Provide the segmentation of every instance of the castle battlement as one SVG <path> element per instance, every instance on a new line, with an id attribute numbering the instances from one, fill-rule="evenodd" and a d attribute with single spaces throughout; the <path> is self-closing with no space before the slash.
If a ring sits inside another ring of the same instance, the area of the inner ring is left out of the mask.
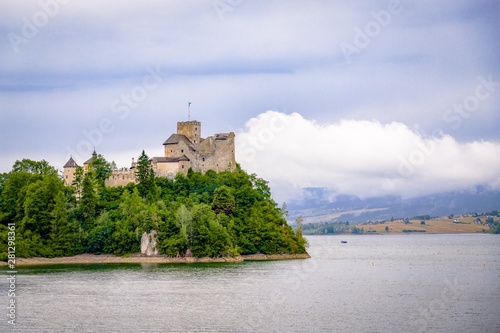
<path id="1" fill-rule="evenodd" d="M 235 153 L 235 132 L 215 134 L 206 138 L 201 138 L 201 122 L 195 120 L 193 121 L 177 122 L 177 132 L 170 135 L 164 142 L 164 156 L 160 157 L 154 157 L 150 159 L 154 172 L 157 177 L 164 177 L 173 179 L 179 172 L 186 175 L 189 168 L 197 172 L 205 172 L 209 170 L 219 171 L 232 171 L 236 168 Z M 136 183 L 135 170 L 135 163 L 133 162 L 129 170 L 114 171 L 110 177 L 106 182 L 106 186 L 124 186 L 129 183 Z M 64 180 L 66 185 L 71 185 L 74 179 L 74 175 L 78 165 L 71 157 L 64 167 Z M 88 168 L 88 164 L 95 155 L 95 151 L 92 157 L 84 163 L 84 172 Z"/>

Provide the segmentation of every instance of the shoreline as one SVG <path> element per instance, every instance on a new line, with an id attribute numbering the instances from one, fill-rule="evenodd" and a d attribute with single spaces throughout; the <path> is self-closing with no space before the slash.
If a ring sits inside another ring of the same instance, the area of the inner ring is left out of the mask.
<path id="1" fill-rule="evenodd" d="M 283 254 L 267 255 L 263 254 L 243 255 L 235 257 L 222 257 L 216 258 L 204 257 L 200 258 L 190 257 L 170 257 L 161 255 L 155 256 L 148 256 L 137 254 L 126 257 L 122 257 L 109 254 L 93 255 L 95 254 L 84 254 L 68 257 L 45 258 L 41 257 L 25 258 L 16 258 L 15 266 L 52 265 L 57 264 L 104 264 L 143 263 L 172 264 L 207 263 L 240 263 L 246 261 L 263 261 L 307 259 L 311 256 L 306 253 L 304 254 Z M 0 261 L 0 267 L 7 266 L 7 261 Z"/>
<path id="2" fill-rule="evenodd" d="M 315 236 L 348 236 L 346 237 L 353 236 L 376 236 L 378 235 L 383 236 L 388 235 L 386 236 L 409 235 L 497 235 L 490 232 L 366 232 L 364 233 L 360 233 L 356 234 L 352 233 L 342 233 L 320 234 L 303 234 L 308 237 Z"/>

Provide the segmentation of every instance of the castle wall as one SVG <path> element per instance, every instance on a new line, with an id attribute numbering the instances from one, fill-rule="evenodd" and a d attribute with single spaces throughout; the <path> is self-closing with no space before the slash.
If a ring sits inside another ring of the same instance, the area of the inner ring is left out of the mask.
<path id="1" fill-rule="evenodd" d="M 75 178 L 76 167 L 65 167 L 63 173 L 63 179 L 66 186 L 70 186 L 73 182 Z"/>
<path id="2" fill-rule="evenodd" d="M 187 175 L 187 173 L 190 167 L 190 161 L 179 161 L 179 171 L 177 171 L 183 174 L 183 175 Z"/>
<path id="3" fill-rule="evenodd" d="M 185 142 L 181 140 L 179 143 L 175 144 L 169 144 L 164 146 L 165 157 L 176 157 L 184 155 L 185 155 L 189 158 L 188 154 L 192 153 L 189 147 Z"/>
<path id="4" fill-rule="evenodd" d="M 125 186 L 129 184 L 130 183 L 136 183 L 135 170 L 127 170 L 125 171 L 113 171 L 111 176 L 106 180 L 105 185 L 108 186 Z"/>
<path id="5" fill-rule="evenodd" d="M 210 169 L 216 171 L 234 170 L 236 165 L 235 156 L 235 146 L 234 133 L 227 134 L 219 134 L 215 136 L 209 137 L 196 147 L 196 152 L 185 155 L 190 158 L 191 166 L 194 171 L 206 172 Z"/>
<path id="6" fill-rule="evenodd" d="M 172 163 L 157 163 L 153 164 L 153 168 L 156 176 L 159 177 L 164 177 L 172 179 L 179 171 L 179 162 L 176 162 Z"/>

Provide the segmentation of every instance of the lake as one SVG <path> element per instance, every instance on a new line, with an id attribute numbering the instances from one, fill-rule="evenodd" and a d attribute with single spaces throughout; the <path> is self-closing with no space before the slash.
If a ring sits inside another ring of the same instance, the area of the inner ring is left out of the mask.
<path id="1" fill-rule="evenodd" d="M 466 235 L 379 235 L 308 236 L 311 259 L 303 260 L 209 264 L 103 264 L 18 267 L 16 283 L 16 326 L 8 325 L 6 314 L 1 317 L 0 332 L 482 332 L 500 332 L 500 237 L 495 235 L 470 234 Z M 2 309 L 7 314 L 8 280 L 4 277 L 0 284 Z"/>

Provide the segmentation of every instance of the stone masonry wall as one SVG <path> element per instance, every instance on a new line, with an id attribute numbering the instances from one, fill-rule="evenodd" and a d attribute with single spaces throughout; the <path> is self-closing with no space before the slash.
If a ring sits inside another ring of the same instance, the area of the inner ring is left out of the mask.
<path id="1" fill-rule="evenodd" d="M 189 121 L 185 122 L 178 122 L 177 125 L 177 134 L 181 134 L 186 136 L 192 143 L 196 144 L 200 142 L 201 140 L 201 122 L 195 121 Z"/>
<path id="2" fill-rule="evenodd" d="M 108 186 L 125 186 L 130 183 L 135 183 L 136 179 L 135 175 L 135 171 L 133 168 L 132 170 L 120 171 L 113 171 L 112 175 L 106 180 L 105 185 Z"/>
<path id="3" fill-rule="evenodd" d="M 234 170 L 236 165 L 235 156 L 235 146 L 234 133 L 230 133 L 224 140 L 217 140 L 215 136 L 206 138 L 201 144 L 197 146 L 197 150 L 195 153 L 191 152 L 187 155 L 191 162 L 191 166 L 195 172 L 196 171 L 205 172 L 211 169 L 215 171 Z"/>
<path id="4" fill-rule="evenodd" d="M 67 168 L 64 168 L 63 175 L 64 182 L 66 186 L 68 186 L 72 185 L 73 182 L 75 177 L 76 167 L 71 167 Z"/>

